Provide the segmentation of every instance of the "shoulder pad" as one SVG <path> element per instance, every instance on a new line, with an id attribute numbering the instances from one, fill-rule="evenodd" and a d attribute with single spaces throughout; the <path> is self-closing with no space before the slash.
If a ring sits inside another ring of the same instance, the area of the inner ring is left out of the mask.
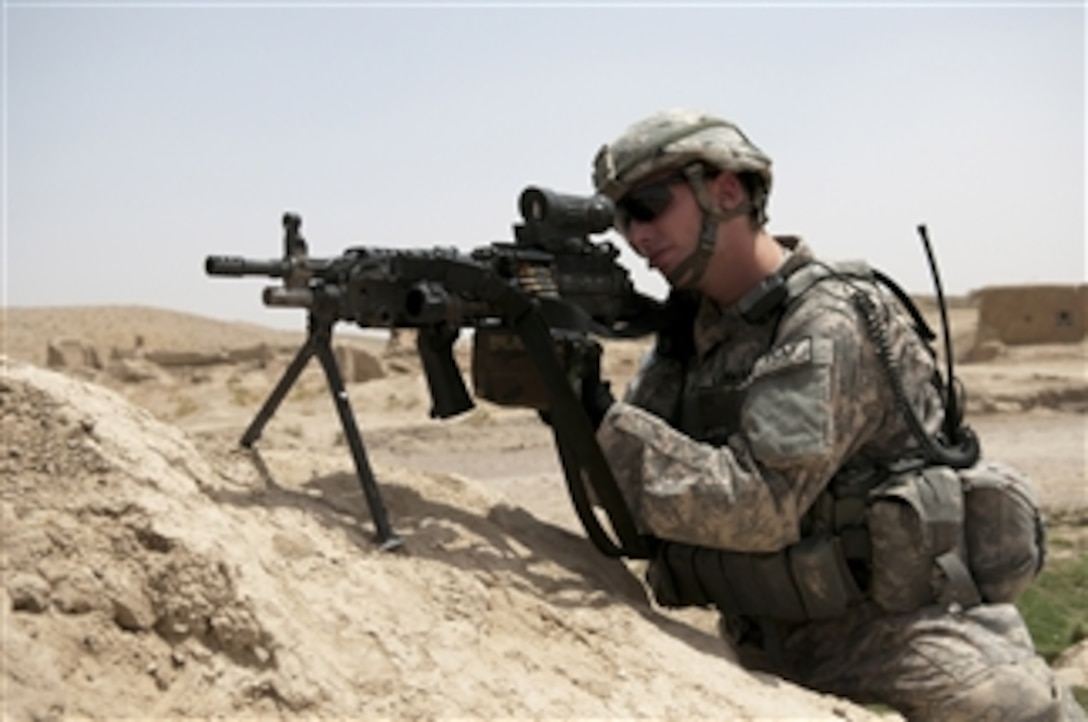
<path id="1" fill-rule="evenodd" d="M 862 280 L 874 280 L 873 269 L 864 260 L 849 260 L 832 262 L 816 261 L 808 263 L 800 268 L 789 276 L 786 281 L 787 293 L 787 302 L 798 298 L 814 286 L 828 279 L 836 277 L 843 277 Z"/>

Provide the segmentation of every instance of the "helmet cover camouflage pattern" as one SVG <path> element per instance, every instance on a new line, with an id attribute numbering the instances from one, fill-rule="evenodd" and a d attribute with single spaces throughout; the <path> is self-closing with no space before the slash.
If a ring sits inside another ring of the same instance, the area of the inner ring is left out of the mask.
<path id="1" fill-rule="evenodd" d="M 771 159 L 751 142 L 735 124 L 702 111 L 678 108 L 661 111 L 633 124 L 612 143 L 602 146 L 594 162 L 593 182 L 597 191 L 616 201 L 640 181 L 662 170 L 685 167 L 693 162 L 701 161 L 719 169 L 736 173 L 753 172 L 762 176 L 768 192 L 771 184 Z"/>

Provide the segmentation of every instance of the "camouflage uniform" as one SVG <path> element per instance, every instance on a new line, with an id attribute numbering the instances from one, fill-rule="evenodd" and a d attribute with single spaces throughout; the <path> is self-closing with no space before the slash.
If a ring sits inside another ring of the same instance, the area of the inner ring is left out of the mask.
<path id="1" fill-rule="evenodd" d="M 944 411 L 934 383 L 935 361 L 897 306 L 871 283 L 833 278 L 816 284 L 769 319 L 750 323 L 734 307 L 722 309 L 704 298 L 694 319 L 694 353 L 686 360 L 650 353 L 623 401 L 614 405 L 603 420 L 598 438 L 641 530 L 662 539 L 739 552 L 772 553 L 803 540 L 820 522 L 818 510 L 837 477 L 894 460 L 917 445 L 898 406 L 852 294 L 861 291 L 875 301 L 907 399 L 928 431 L 937 431 Z M 1026 626 L 1012 604 L 932 605 L 894 615 L 863 598 L 839 618 L 758 626 L 751 617 L 722 614 L 722 632 L 750 666 L 773 671 L 810 688 L 892 706 L 912 720 L 1077 720 L 1085 717 L 1034 651 Z M 721 389 L 738 389 L 742 400 L 732 414 L 700 413 Z M 808 247 L 799 243 L 786 260 L 783 275 L 814 260 Z M 770 631 L 776 638 L 771 655 Z"/>

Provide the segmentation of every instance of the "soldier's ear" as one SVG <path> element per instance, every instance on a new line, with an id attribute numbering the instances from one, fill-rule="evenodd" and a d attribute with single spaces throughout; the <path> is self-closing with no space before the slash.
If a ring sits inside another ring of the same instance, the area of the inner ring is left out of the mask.
<path id="1" fill-rule="evenodd" d="M 708 180 L 709 189 L 712 197 L 724 211 L 732 210 L 740 206 L 746 200 L 747 194 L 743 184 L 735 173 L 725 171 Z"/>

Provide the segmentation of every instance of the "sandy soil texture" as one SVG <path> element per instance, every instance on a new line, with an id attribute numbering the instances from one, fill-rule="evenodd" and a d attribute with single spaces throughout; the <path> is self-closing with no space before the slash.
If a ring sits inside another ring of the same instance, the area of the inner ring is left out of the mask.
<path id="1" fill-rule="evenodd" d="M 316 362 L 309 365 L 265 428 L 254 452 L 238 448 L 239 438 L 287 365 L 304 335 L 141 307 L 5 309 L 0 329 L 4 358 L 0 380 L 0 535 L 3 711 L 5 719 L 120 718 L 460 718 L 877 719 L 868 710 L 739 668 L 715 634 L 709 612 L 665 613 L 648 602 L 634 566 L 603 558 L 586 540 L 568 500 L 549 431 L 531 411 L 479 402 L 474 410 L 448 421 L 429 420 L 430 399 L 416 354 L 381 338 L 342 333 L 340 357 L 353 368 L 347 392 L 403 549 L 380 552 L 337 416 Z M 1085 344 L 1005 348 L 991 360 L 958 366 L 968 390 L 968 421 L 981 435 L 987 452 L 1034 475 L 1064 553 L 1088 554 L 1085 444 L 1088 403 Z M 639 341 L 608 344 L 604 372 L 622 387 L 645 348 Z M 954 317 L 957 339 L 970 339 L 972 314 L 961 308 Z M 1081 676 L 1088 665 L 1082 653 L 1063 663 Z M 458 360 L 467 371 L 468 348 L 458 348 Z"/>

